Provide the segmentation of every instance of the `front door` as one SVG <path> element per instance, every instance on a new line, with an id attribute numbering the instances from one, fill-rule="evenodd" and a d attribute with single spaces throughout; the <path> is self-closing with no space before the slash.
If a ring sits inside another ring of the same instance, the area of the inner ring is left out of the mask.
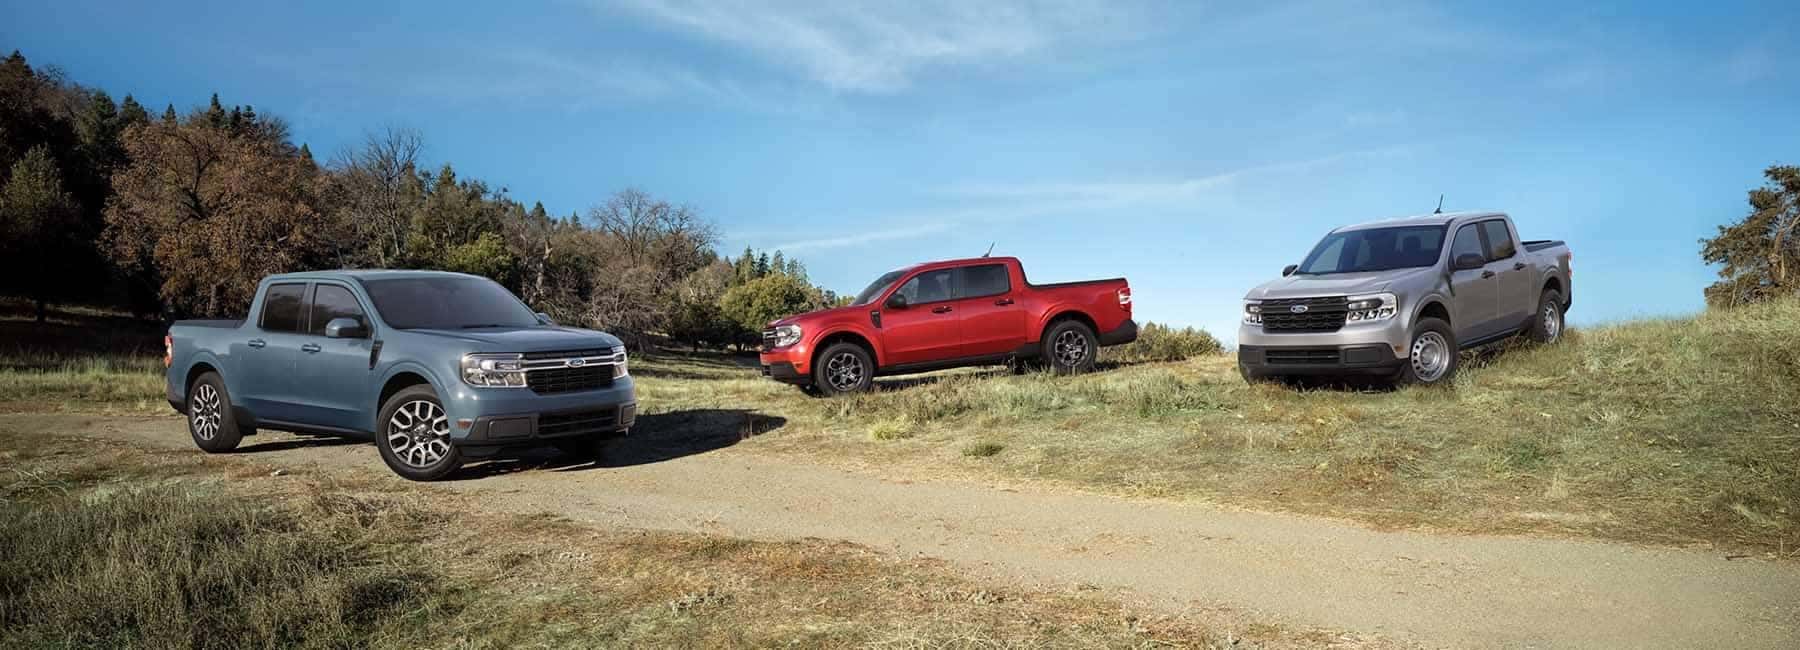
<path id="1" fill-rule="evenodd" d="M 366 331 L 370 326 L 363 307 L 351 290 L 343 285 L 322 282 L 314 284 L 310 302 L 306 340 L 299 349 L 297 378 L 299 391 L 305 398 L 302 423 L 318 426 L 364 431 L 374 425 L 367 415 L 367 407 L 375 392 L 371 387 L 370 351 L 372 338 L 326 338 L 326 324 L 336 318 L 350 318 L 362 324 Z"/>
<path id="2" fill-rule="evenodd" d="M 952 268 L 919 273 L 903 283 L 895 293 L 907 297 L 908 307 L 900 309 L 885 306 L 882 310 L 882 324 L 883 366 L 932 362 L 958 357 L 961 334 L 958 315 L 955 311 L 954 299 L 955 277 Z"/>
<path id="3" fill-rule="evenodd" d="M 963 344 L 958 357 L 986 357 L 1012 353 L 1027 342 L 1025 306 L 1014 301 L 1008 267 L 1003 264 L 984 264 L 958 268 L 957 299 L 954 304 L 955 313 L 959 315 Z"/>
<path id="4" fill-rule="evenodd" d="M 1485 259 L 1487 255 L 1477 224 L 1467 224 L 1458 229 L 1450 250 L 1452 300 L 1453 304 L 1452 323 L 1458 345 L 1487 335 L 1493 331 L 1498 288 L 1497 275 L 1486 267 L 1458 270 L 1454 269 L 1455 260 L 1464 255 L 1473 254 Z"/>
<path id="5" fill-rule="evenodd" d="M 231 348 L 234 355 L 241 355 L 232 364 L 238 375 L 232 382 L 235 393 L 230 396 L 234 402 L 249 408 L 258 420 L 294 421 L 302 410 L 296 402 L 295 364 L 305 337 L 303 332 L 306 283 L 271 284 L 265 292 L 260 313 L 252 316 L 257 319 L 255 328 L 245 328 L 248 335 L 244 341 L 234 341 Z"/>

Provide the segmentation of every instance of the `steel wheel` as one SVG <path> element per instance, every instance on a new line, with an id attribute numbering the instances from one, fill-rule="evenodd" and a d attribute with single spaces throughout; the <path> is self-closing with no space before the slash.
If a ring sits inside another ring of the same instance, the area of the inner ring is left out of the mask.
<path id="1" fill-rule="evenodd" d="M 194 435 L 202 440 L 211 441 L 216 437 L 222 426 L 223 405 L 218 392 L 210 383 L 200 383 L 195 388 L 190 407 L 190 413 Z"/>
<path id="2" fill-rule="evenodd" d="M 1053 342 L 1053 355 L 1056 363 L 1065 368 L 1075 368 L 1085 361 L 1089 352 L 1089 348 L 1086 338 L 1079 332 L 1073 329 L 1062 331 Z"/>
<path id="3" fill-rule="evenodd" d="M 1447 341 L 1442 335 L 1434 331 L 1422 332 L 1411 345 L 1410 362 L 1414 375 L 1421 381 L 1429 383 L 1434 382 L 1443 377 L 1450 367 L 1454 353 Z"/>
<path id="4" fill-rule="evenodd" d="M 1562 325 L 1562 318 L 1560 310 L 1554 302 L 1549 302 L 1544 305 L 1541 316 L 1545 343 L 1553 343 L 1559 338 Z"/>
<path id="5" fill-rule="evenodd" d="M 860 385 L 867 373 L 864 363 L 857 355 L 849 352 L 842 352 L 831 357 L 827 362 L 826 371 L 827 380 L 833 389 L 839 392 L 845 392 L 855 389 Z"/>
<path id="6" fill-rule="evenodd" d="M 390 419 L 387 427 L 386 438 L 393 455 L 407 465 L 416 468 L 428 468 L 438 463 L 450 452 L 448 418 L 439 405 L 428 400 L 414 400 L 402 404 Z"/>

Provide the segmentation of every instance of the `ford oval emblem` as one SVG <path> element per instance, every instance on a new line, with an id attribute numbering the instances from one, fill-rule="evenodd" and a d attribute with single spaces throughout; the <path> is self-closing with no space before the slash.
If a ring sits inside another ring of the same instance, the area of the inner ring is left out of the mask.
<path id="1" fill-rule="evenodd" d="M 574 368 L 582 367 L 586 364 L 585 359 L 579 358 L 573 358 L 567 360 L 565 363 L 567 367 Z"/>
<path id="2" fill-rule="evenodd" d="M 1304 313 L 1308 311 L 1308 306 L 1304 305 L 1294 305 L 1289 308 L 1289 312 L 1296 314 Z"/>

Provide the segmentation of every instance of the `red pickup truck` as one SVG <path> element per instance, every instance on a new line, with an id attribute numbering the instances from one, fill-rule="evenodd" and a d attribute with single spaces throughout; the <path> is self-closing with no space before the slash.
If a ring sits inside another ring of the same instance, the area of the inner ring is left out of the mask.
<path id="1" fill-rule="evenodd" d="M 1062 374 L 1091 370 L 1099 347 L 1128 343 L 1136 339 L 1138 328 L 1132 318 L 1131 290 L 1125 278 L 1041 285 L 1029 283 L 1017 258 L 985 257 L 920 264 L 890 272 L 875 280 L 847 306 L 804 314 L 776 321 L 762 332 L 761 364 L 764 375 L 817 393 L 836 394 L 867 390 L 875 376 L 915 373 L 964 366 L 1041 363 Z"/>

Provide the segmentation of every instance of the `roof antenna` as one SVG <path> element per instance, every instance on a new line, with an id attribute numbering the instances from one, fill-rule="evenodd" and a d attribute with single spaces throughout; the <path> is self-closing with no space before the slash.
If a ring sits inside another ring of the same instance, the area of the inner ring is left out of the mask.
<path id="1" fill-rule="evenodd" d="M 1440 198 L 1436 209 L 1434 210 L 1433 214 L 1442 214 L 1442 208 L 1444 196 L 1443 194 L 1440 194 Z"/>
<path id="2" fill-rule="evenodd" d="M 984 258 L 990 257 L 992 251 L 994 247 L 994 243 L 990 243 L 990 246 L 987 250 L 981 257 Z"/>

